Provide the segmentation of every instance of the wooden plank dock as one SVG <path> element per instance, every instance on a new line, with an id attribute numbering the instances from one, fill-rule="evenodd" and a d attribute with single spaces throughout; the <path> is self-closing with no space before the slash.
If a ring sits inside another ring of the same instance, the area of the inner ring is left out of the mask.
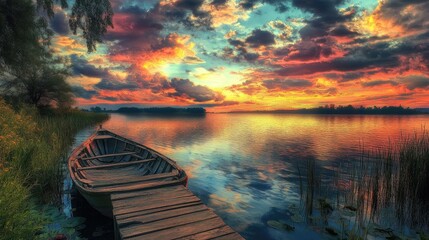
<path id="1" fill-rule="evenodd" d="M 164 239 L 218 239 L 216 240 L 225 239 L 231 240 L 238 239 L 244 239 L 230 227 L 225 224 L 222 219 L 218 216 L 199 199 L 183 185 L 159 188 L 112 194 L 111 197 L 113 208 L 113 215 L 115 223 L 115 234 L 117 239 L 144 239 L 146 240 L 155 239 L 159 240 Z"/>

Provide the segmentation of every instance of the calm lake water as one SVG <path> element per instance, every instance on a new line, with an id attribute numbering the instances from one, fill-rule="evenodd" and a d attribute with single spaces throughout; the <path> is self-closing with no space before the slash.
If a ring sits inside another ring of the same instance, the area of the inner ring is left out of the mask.
<path id="1" fill-rule="evenodd" d="M 395 141 L 402 135 L 420 133 L 425 125 L 429 126 L 429 115 L 407 116 L 369 116 L 347 115 L 296 115 L 274 114 L 208 114 L 204 117 L 175 117 L 169 118 L 112 114 L 111 119 L 104 123 L 102 127 L 148 146 L 177 161 L 186 171 L 190 178 L 188 187 L 230 225 L 247 239 L 324 239 L 328 237 L 320 231 L 298 223 L 289 223 L 296 228 L 293 232 L 281 231 L 271 227 L 266 223 L 271 220 L 290 222 L 290 205 L 301 205 L 298 166 L 308 159 L 315 159 L 318 167 L 325 170 L 325 176 L 332 174 L 344 163 L 359 158 L 363 149 L 376 149 Z M 77 138 L 77 142 L 85 139 L 91 131 L 83 131 Z"/>

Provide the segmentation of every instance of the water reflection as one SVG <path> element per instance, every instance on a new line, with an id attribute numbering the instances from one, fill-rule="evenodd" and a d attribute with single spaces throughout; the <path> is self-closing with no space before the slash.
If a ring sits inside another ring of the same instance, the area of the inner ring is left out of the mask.
<path id="1" fill-rule="evenodd" d="M 190 175 L 189 188 L 205 203 L 211 207 L 230 225 L 248 239 L 320 239 L 324 238 L 317 229 L 308 229 L 302 224 L 295 225 L 295 231 L 289 233 L 269 227 L 267 221 L 272 220 L 288 220 L 292 216 L 288 209 L 291 204 L 299 204 L 301 198 L 300 179 L 297 169 L 309 159 L 314 159 L 318 168 L 322 169 L 320 173 L 322 180 L 327 184 L 335 185 L 327 176 L 333 176 L 341 166 L 358 157 L 362 146 L 369 148 L 383 146 L 396 139 L 401 135 L 418 131 L 429 120 L 429 116 L 354 116 L 312 115 L 238 114 L 209 114 L 204 118 L 167 118 L 140 116 L 130 116 L 113 114 L 110 120 L 104 124 L 104 127 L 155 149 L 177 161 Z"/>

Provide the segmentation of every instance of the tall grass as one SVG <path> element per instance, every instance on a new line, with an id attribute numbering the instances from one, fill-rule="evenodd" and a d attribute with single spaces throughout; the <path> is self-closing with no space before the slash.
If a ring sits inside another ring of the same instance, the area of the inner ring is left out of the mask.
<path id="1" fill-rule="evenodd" d="M 336 202 L 336 208 L 340 214 L 340 219 L 347 219 L 347 215 L 341 215 L 352 208 L 354 223 L 348 230 L 349 238 L 365 238 L 369 234 L 375 234 L 372 230 L 383 232 L 391 237 L 399 234 L 401 229 L 409 228 L 424 232 L 429 231 L 429 133 L 424 130 L 420 133 L 409 136 L 402 136 L 398 141 L 378 150 L 367 151 L 363 149 L 360 159 L 348 162 L 351 164 L 341 163 L 336 173 L 323 176 L 326 183 L 333 183 L 337 189 L 331 189 L 331 185 L 327 186 L 321 184 L 321 170 L 314 161 L 308 160 L 306 164 L 304 182 L 301 178 L 302 169 L 298 169 L 300 177 L 300 189 L 306 189 L 305 194 L 301 196 L 305 203 L 305 213 L 307 217 L 313 214 L 312 210 L 315 203 L 314 198 L 319 198 L 318 214 L 324 218 L 329 215 L 323 212 L 331 207 L 326 203 L 330 198 L 332 203 Z M 322 196 L 325 191 L 331 193 Z M 311 225 L 316 223 L 307 222 Z"/>
<path id="2" fill-rule="evenodd" d="M 79 130 L 107 119 L 108 115 L 81 112 L 76 110 L 50 112 L 49 114 L 41 115 L 36 109 L 29 107 L 23 107 L 17 111 L 0 99 L 0 183 L 1 187 L 0 202 L 0 238 L 15 239 L 17 232 L 24 232 L 28 234 L 26 238 L 30 238 L 34 232 L 40 225 L 24 229 L 32 224 L 22 224 L 23 221 L 43 224 L 34 209 L 36 204 L 54 204 L 59 202 L 62 185 L 63 174 L 62 169 L 62 162 L 66 157 L 75 135 Z M 9 199 L 16 199 L 13 206 Z M 18 191 L 13 191 L 14 187 Z M 16 218 L 10 216 L 17 216 Z"/>
<path id="3" fill-rule="evenodd" d="M 353 184 L 351 194 L 356 198 L 350 203 L 356 205 L 362 214 L 367 216 L 369 220 L 376 221 L 383 221 L 380 218 L 380 212 L 384 209 L 389 208 L 394 210 L 394 217 L 398 226 L 405 225 L 418 228 L 428 227 L 429 221 L 427 215 L 429 212 L 429 134 L 426 130 L 421 133 L 402 137 L 398 142 L 374 153 L 369 154 L 360 161 L 358 165 L 352 166 L 355 173 L 352 177 Z"/>

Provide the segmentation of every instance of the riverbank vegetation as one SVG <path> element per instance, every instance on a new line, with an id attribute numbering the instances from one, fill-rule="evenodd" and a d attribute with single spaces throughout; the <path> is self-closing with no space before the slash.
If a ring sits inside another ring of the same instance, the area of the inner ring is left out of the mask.
<path id="1" fill-rule="evenodd" d="M 1 239 L 30 239 L 37 238 L 37 233 L 43 233 L 43 228 L 49 220 L 48 214 L 44 212 L 42 205 L 57 204 L 60 200 L 63 178 L 63 162 L 67 156 L 75 134 L 81 129 L 106 120 L 108 116 L 103 114 L 90 113 L 73 110 L 51 110 L 49 114 L 40 114 L 36 107 L 24 106 L 15 111 L 11 106 L 0 100 L 0 147 L 0 225 Z"/>
<path id="2" fill-rule="evenodd" d="M 41 1 L 23 0 L 0 1 L 0 239 L 49 239 L 49 233 L 53 233 L 57 227 L 46 227 L 53 217 L 60 217 L 61 213 L 58 209 L 46 207 L 50 204 L 54 205 L 59 202 L 63 179 L 62 161 L 67 155 L 75 134 L 81 129 L 105 120 L 108 116 L 104 114 L 86 113 L 72 109 L 74 95 L 67 79 L 70 74 L 68 58 L 62 58 L 55 54 L 51 47 L 51 39 L 54 33 L 49 25 L 58 7 L 68 8 L 67 1 L 45 0 Z M 112 9 L 109 0 L 103 0 L 94 5 L 92 1 L 75 0 L 70 9 L 70 29 L 76 34 L 80 34 L 86 40 L 88 51 L 93 51 L 108 27 L 112 27 Z M 62 222 L 67 226 L 74 226 L 69 222 Z"/>

